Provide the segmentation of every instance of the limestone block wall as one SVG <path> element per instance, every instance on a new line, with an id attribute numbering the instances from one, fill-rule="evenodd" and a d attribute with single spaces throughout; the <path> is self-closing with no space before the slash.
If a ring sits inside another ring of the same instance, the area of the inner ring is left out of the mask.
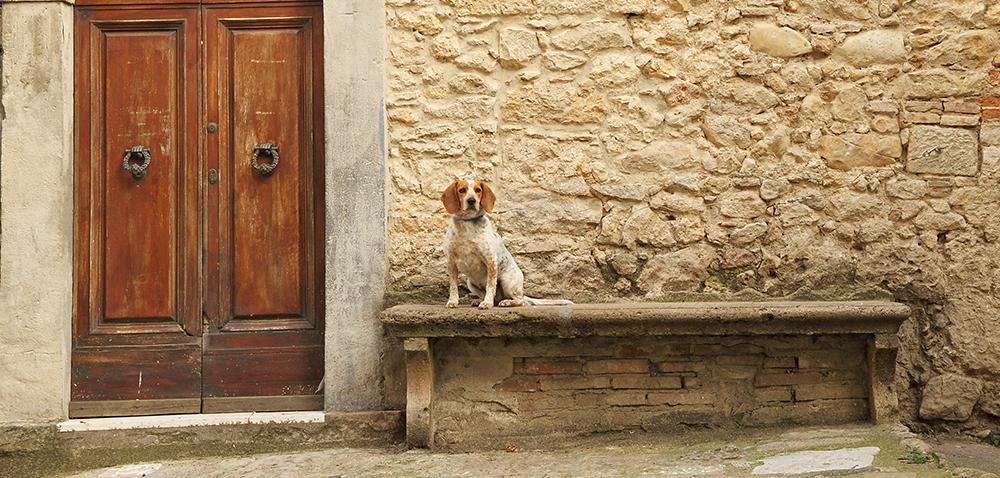
<path id="1" fill-rule="evenodd" d="M 833 424 L 865 420 L 868 416 L 868 382 L 865 356 L 866 336 L 812 336 L 591 338 L 567 339 L 437 339 L 434 348 L 437 395 L 432 403 L 437 446 L 458 443 L 503 446 L 503 439 L 520 435 L 555 434 L 602 430 L 672 430 L 680 425 L 699 426 L 801 424 Z"/>
<path id="2" fill-rule="evenodd" d="M 1000 4 L 987 0 L 386 0 L 386 100 L 388 131 L 388 289 L 441 291 L 446 279 L 440 244 L 447 217 L 437 197 L 455 176 L 470 174 L 493 182 L 499 199 L 493 217 L 525 272 L 528 293 L 587 299 L 673 299 L 685 294 L 750 298 L 813 295 L 836 299 L 856 297 L 859 289 L 883 291 L 914 306 L 915 316 L 902 330 L 898 385 L 906 418 L 969 429 L 998 419 L 1000 388 L 1000 247 Z M 958 400 L 941 395 L 940 381 L 969 382 Z M 920 407 L 944 399 L 945 406 Z"/>

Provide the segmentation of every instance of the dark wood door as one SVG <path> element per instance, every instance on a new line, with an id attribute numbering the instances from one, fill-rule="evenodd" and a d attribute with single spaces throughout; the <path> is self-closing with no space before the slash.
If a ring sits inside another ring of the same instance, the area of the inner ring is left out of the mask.
<path id="1" fill-rule="evenodd" d="M 251 410 L 322 409 L 322 393 L 317 389 L 323 371 L 322 256 L 322 149 L 321 8 L 314 6 L 252 6 L 221 8 L 195 6 L 189 7 L 128 8 L 99 6 L 76 9 L 75 301 L 70 413 L 71 417 Z M 257 146 L 259 171 L 250 165 Z"/>

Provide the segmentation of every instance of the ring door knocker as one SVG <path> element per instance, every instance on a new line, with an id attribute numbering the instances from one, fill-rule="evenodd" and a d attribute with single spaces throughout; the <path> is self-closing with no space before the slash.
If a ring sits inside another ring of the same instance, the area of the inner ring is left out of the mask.
<path id="1" fill-rule="evenodd" d="M 135 180 L 141 180 L 146 174 L 147 169 L 151 162 L 151 154 L 149 148 L 142 145 L 137 145 L 125 150 L 122 163 L 124 169 L 130 173 Z"/>
<path id="2" fill-rule="evenodd" d="M 250 165 L 263 176 L 269 176 L 274 172 L 278 165 L 279 159 L 279 146 L 275 143 L 267 142 L 254 147 Z M 270 162 L 262 162 L 258 160 L 261 155 L 270 156 Z"/>

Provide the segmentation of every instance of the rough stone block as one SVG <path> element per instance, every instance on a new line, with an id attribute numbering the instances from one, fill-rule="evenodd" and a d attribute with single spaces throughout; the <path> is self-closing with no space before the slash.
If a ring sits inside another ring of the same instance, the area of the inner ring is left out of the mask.
<path id="1" fill-rule="evenodd" d="M 885 166 L 893 164 L 902 154 L 902 144 L 899 135 L 885 135 L 870 133 L 861 135 L 856 134 L 823 136 L 820 140 L 819 151 L 820 156 L 825 159 L 828 166 L 834 169 L 846 170 L 858 167 Z"/>
<path id="2" fill-rule="evenodd" d="M 869 110 L 874 113 L 887 114 L 898 114 L 899 107 L 897 103 L 893 101 L 873 101 L 869 103 Z"/>
<path id="3" fill-rule="evenodd" d="M 941 113 L 943 109 L 942 101 L 907 101 L 905 104 L 905 110 L 909 112 L 918 112 Z"/>
<path id="4" fill-rule="evenodd" d="M 977 114 L 945 114 L 941 116 L 940 125 L 947 126 L 972 127 L 978 125 L 980 122 L 980 116 Z"/>
<path id="5" fill-rule="evenodd" d="M 872 30 L 862 32 L 849 37 L 838 47 L 833 52 L 833 57 L 858 67 L 865 67 L 877 64 L 891 64 L 902 63 L 906 58 L 906 52 L 904 44 L 904 35 L 902 31 L 892 30 Z"/>
<path id="6" fill-rule="evenodd" d="M 552 37 L 552 45 L 564 50 L 592 52 L 600 49 L 627 47 L 632 45 L 632 37 L 628 25 L 625 21 L 593 20 L 581 24 L 575 28 L 559 33 Z"/>
<path id="7" fill-rule="evenodd" d="M 979 114 L 981 110 L 981 107 L 979 103 L 971 101 L 944 101 L 943 108 L 945 112 L 968 114 Z"/>
<path id="8" fill-rule="evenodd" d="M 960 175 L 971 176 L 977 173 L 979 165 L 979 147 L 978 136 L 974 130 L 933 126 L 913 126 L 910 131 L 910 138 L 906 170 L 915 173 L 924 173 L 946 175 Z"/>
<path id="9" fill-rule="evenodd" d="M 941 120 L 941 116 L 939 113 L 931 112 L 907 112 L 903 114 L 903 119 L 904 123 L 915 124 L 938 124 Z"/>
<path id="10" fill-rule="evenodd" d="M 1000 383 L 987 383 L 984 387 L 979 403 L 979 408 L 984 412 L 995 417 L 1000 417 Z"/>
<path id="11" fill-rule="evenodd" d="M 499 38 L 499 63 L 506 68 L 519 68 L 524 66 L 531 60 L 542 53 L 535 31 L 518 28 L 506 28 L 500 31 Z"/>
<path id="12" fill-rule="evenodd" d="M 793 57 L 812 52 L 812 47 L 806 37 L 791 28 L 765 23 L 759 23 L 752 26 L 749 33 L 749 42 L 752 49 L 777 57 Z"/>
<path id="13" fill-rule="evenodd" d="M 1000 146 L 1000 124 L 983 124 L 980 129 L 980 141 L 983 146 Z"/>
<path id="14" fill-rule="evenodd" d="M 971 417 L 973 409 L 982 394 L 983 388 L 982 382 L 976 379 L 955 374 L 944 374 L 932 377 L 924 387 L 919 412 L 920 417 L 927 419 L 936 419 L 952 421 L 966 421 Z"/>

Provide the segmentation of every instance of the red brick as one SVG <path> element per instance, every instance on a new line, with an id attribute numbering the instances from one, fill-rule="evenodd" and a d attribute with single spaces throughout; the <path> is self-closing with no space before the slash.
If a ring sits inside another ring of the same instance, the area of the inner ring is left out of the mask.
<path id="1" fill-rule="evenodd" d="M 983 122 L 990 121 L 1000 121 L 1000 108 L 984 108 L 981 113 L 981 118 Z"/>
<path id="2" fill-rule="evenodd" d="M 763 355 L 722 355 L 717 357 L 717 363 L 721 365 L 758 365 L 762 363 L 763 359 Z"/>
<path id="3" fill-rule="evenodd" d="M 690 344 L 682 343 L 666 343 L 664 344 L 658 344 L 654 347 L 640 347 L 630 344 L 620 346 L 615 357 L 628 358 L 640 358 L 657 357 L 679 355 L 686 355 L 690 354 Z"/>
<path id="4" fill-rule="evenodd" d="M 589 374 L 609 374 L 632 373 L 650 373 L 650 363 L 648 359 L 609 359 L 605 360 L 588 361 L 584 366 L 585 372 Z"/>
<path id="5" fill-rule="evenodd" d="M 697 391 L 672 391 L 668 392 L 654 392 L 648 393 L 647 398 L 648 403 L 652 405 L 660 405 L 665 404 L 673 406 L 678 405 L 691 405 L 710 404 L 714 403 L 714 397 L 709 393 Z"/>
<path id="6" fill-rule="evenodd" d="M 494 385 L 492 390 L 503 392 L 525 392 L 538 391 L 540 390 L 539 381 L 537 378 L 533 377 L 518 375 L 509 377 Z"/>
<path id="7" fill-rule="evenodd" d="M 818 372 L 794 372 L 792 373 L 762 373 L 757 375 L 755 381 L 755 386 L 759 387 L 772 386 L 821 383 L 824 379 L 822 374 Z"/>
<path id="8" fill-rule="evenodd" d="M 542 376 L 539 380 L 541 390 L 572 390 L 595 389 L 602 389 L 610 387 L 610 378 L 605 376 L 592 377 L 580 376 Z"/>
<path id="9" fill-rule="evenodd" d="M 702 384 L 700 379 L 698 377 L 688 376 L 683 376 L 683 389 L 690 389 L 701 388 Z"/>
<path id="10" fill-rule="evenodd" d="M 682 379 L 678 376 L 651 376 L 629 375 L 612 376 L 611 386 L 616 389 L 678 389 L 682 388 Z"/>
<path id="11" fill-rule="evenodd" d="M 525 358 L 523 362 L 516 364 L 515 369 L 516 373 L 529 374 L 582 374 L 583 370 L 583 365 L 581 361 L 576 359 L 529 358 Z"/>
<path id="12" fill-rule="evenodd" d="M 683 362 L 666 361 L 656 363 L 656 369 L 662 373 L 693 372 L 702 371 L 706 368 L 704 362 Z"/>
<path id="13" fill-rule="evenodd" d="M 580 393 L 574 393 L 572 396 L 572 402 L 571 407 L 576 409 L 603 406 L 607 404 L 608 395 L 602 392 L 584 392 Z"/>
<path id="14" fill-rule="evenodd" d="M 982 108 L 1000 108 L 1000 97 L 984 97 L 980 99 L 980 104 Z"/>
<path id="15" fill-rule="evenodd" d="M 758 400 L 768 402 L 790 402 L 793 400 L 792 389 L 789 387 L 768 387 L 764 388 L 759 388 L 755 389 L 755 394 Z"/>
<path id="16" fill-rule="evenodd" d="M 861 367 L 865 358 L 863 354 L 850 355 L 838 350 L 814 350 L 800 353 L 798 357 L 798 367 L 802 369 L 818 368 L 825 369 L 853 369 Z"/>
<path id="17" fill-rule="evenodd" d="M 945 113 L 946 112 L 969 114 L 979 114 L 981 107 L 977 102 L 971 101 L 947 101 L 943 104 Z"/>
<path id="18" fill-rule="evenodd" d="M 754 344 L 741 343 L 741 344 L 724 345 L 718 344 L 694 344 L 692 348 L 692 353 L 696 355 L 725 355 L 748 354 L 764 353 L 764 347 Z"/>
<path id="19" fill-rule="evenodd" d="M 616 391 L 618 392 L 609 393 L 606 398 L 607 405 L 616 406 L 634 406 L 645 405 L 647 401 L 647 394 L 643 391 L 638 392 L 632 391 Z"/>
<path id="20" fill-rule="evenodd" d="M 725 366 L 717 366 L 712 371 L 714 375 L 722 379 L 731 380 L 749 380 L 754 378 L 760 369 L 756 366 L 727 365 Z"/>
<path id="21" fill-rule="evenodd" d="M 797 361 L 796 357 L 768 357 L 764 359 L 763 364 L 764 368 L 797 368 Z"/>
<path id="22" fill-rule="evenodd" d="M 795 401 L 805 401 L 823 399 L 836 399 L 867 398 L 867 392 L 864 387 L 857 383 L 823 383 L 821 384 L 795 385 Z"/>

